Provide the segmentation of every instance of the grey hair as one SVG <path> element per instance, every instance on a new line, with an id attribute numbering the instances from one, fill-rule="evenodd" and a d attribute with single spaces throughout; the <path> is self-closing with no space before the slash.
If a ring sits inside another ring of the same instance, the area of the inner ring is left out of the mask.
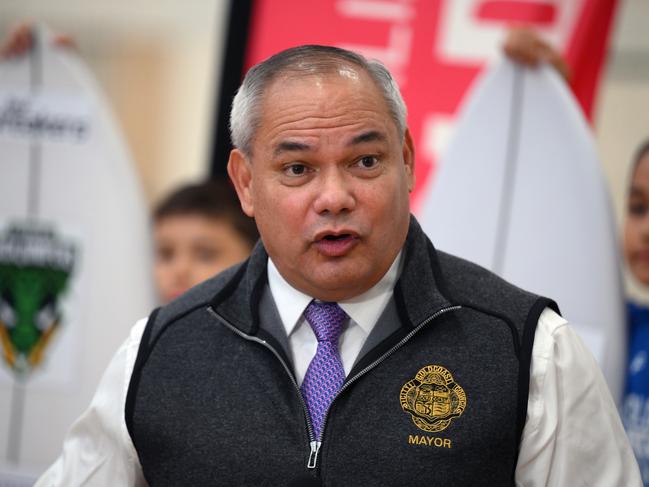
<path id="1" fill-rule="evenodd" d="M 298 75 L 328 74 L 339 70 L 350 63 L 359 67 L 368 73 L 383 95 L 391 117 L 396 125 L 400 138 L 404 135 L 406 127 L 407 109 L 397 84 L 386 67 L 378 60 L 369 60 L 355 52 L 331 46 L 305 45 L 281 51 L 251 68 L 247 73 L 233 100 L 230 116 L 230 132 L 233 145 L 247 156 L 251 156 L 253 140 L 260 123 L 262 99 L 267 88 L 279 75 Z"/>

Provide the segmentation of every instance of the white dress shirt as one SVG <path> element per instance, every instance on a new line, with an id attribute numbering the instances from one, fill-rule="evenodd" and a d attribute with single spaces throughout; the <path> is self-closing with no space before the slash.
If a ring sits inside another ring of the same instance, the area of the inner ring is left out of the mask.
<path id="1" fill-rule="evenodd" d="M 391 298 L 393 290 L 400 273 L 401 252 L 380 281 L 368 291 L 352 299 L 338 302 L 349 318 L 338 343 L 341 359 L 346 375 L 348 375 L 365 341 Z M 313 298 L 292 287 L 281 275 L 269 258 L 268 265 L 268 277 L 269 287 L 277 308 L 289 341 L 297 382 L 301 384 L 308 367 L 317 350 L 317 339 L 311 327 L 303 316 L 304 311 Z"/>
<path id="2" fill-rule="evenodd" d="M 530 487 L 542 486 L 641 487 L 640 473 L 611 396 L 595 360 L 566 321 L 547 307 L 540 316 L 532 352 L 527 418 L 522 437 L 515 477 L 516 485 Z M 100 486 L 146 486 L 138 459 L 124 420 L 125 400 L 139 345 L 146 323 L 145 318 L 136 323 L 126 341 L 117 351 L 103 376 L 90 406 L 74 424 L 67 435 L 61 455 L 36 483 L 36 487 L 93 485 Z M 363 344 L 389 300 L 399 274 L 400 256 L 381 281 L 373 288 L 352 300 L 338 303 L 350 318 L 340 340 L 339 347 L 345 372 L 349 373 Z M 300 384 L 317 347 L 315 335 L 301 314 L 312 298 L 289 286 L 269 259 L 268 273 L 270 289 L 288 336 L 297 378 Z"/>

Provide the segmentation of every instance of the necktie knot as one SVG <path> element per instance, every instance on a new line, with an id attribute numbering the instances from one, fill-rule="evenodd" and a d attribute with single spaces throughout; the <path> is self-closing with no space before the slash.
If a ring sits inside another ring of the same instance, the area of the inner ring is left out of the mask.
<path id="1" fill-rule="evenodd" d="M 311 301 L 304 313 L 306 319 L 311 326 L 318 341 L 319 342 L 330 342 L 337 346 L 338 340 L 343 330 L 343 326 L 347 315 L 335 302 L 323 302 Z"/>

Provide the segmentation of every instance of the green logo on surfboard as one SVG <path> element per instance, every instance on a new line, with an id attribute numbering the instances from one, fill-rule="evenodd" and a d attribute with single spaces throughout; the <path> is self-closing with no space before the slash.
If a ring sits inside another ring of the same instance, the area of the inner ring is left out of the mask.
<path id="1" fill-rule="evenodd" d="M 68 286 L 75 260 L 75 249 L 73 245 L 59 237 L 52 229 L 37 225 L 24 223 L 19 225 L 12 225 L 0 234 L 0 340 L 5 361 L 16 374 L 23 376 L 41 363 L 46 348 L 53 334 L 61 323 L 60 298 Z"/>

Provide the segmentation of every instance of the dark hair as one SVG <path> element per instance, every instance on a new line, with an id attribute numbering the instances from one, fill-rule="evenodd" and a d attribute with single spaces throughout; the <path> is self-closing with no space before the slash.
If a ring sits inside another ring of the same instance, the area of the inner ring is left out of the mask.
<path id="1" fill-rule="evenodd" d="M 153 215 L 154 223 L 171 216 L 196 215 L 203 216 L 208 218 L 224 220 L 232 226 L 250 245 L 254 246 L 259 236 L 254 220 L 245 215 L 241 209 L 236 193 L 227 181 L 211 180 L 201 183 L 184 185 L 174 191 L 167 196 L 154 208 Z"/>

